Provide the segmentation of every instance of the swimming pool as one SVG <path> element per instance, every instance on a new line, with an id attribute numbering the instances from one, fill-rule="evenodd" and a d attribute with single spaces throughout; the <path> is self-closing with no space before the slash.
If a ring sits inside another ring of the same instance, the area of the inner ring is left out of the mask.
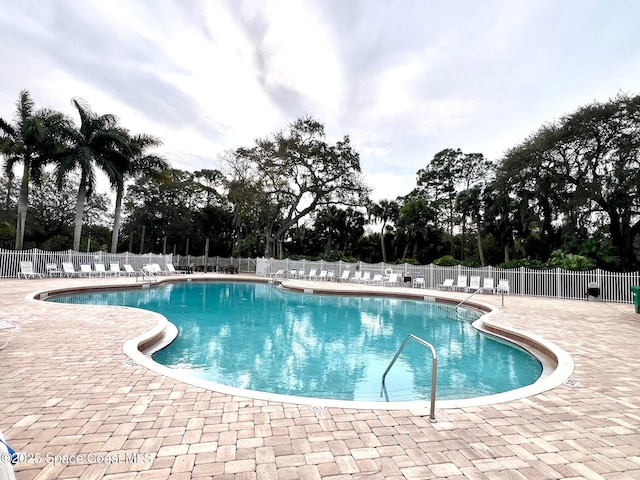
<path id="1" fill-rule="evenodd" d="M 533 384 L 543 370 L 538 360 L 520 348 L 474 329 L 468 321 L 460 320 L 450 306 L 401 298 L 321 295 L 285 291 L 272 285 L 255 283 L 197 282 L 166 283 L 156 288 L 96 292 L 52 297 L 56 302 L 135 306 L 161 313 L 178 327 L 179 335 L 172 344 L 154 355 L 155 361 L 192 376 L 235 387 L 298 396 L 357 401 L 401 401 L 429 399 L 431 386 L 431 352 L 415 341 L 409 344 L 386 377 L 386 396 L 380 396 L 381 375 L 408 334 L 414 334 L 433 344 L 438 354 L 437 399 L 460 399 L 494 394 Z"/>

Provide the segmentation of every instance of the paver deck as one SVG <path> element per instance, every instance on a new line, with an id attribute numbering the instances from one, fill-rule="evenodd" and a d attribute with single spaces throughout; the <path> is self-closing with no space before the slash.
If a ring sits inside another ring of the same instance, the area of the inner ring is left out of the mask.
<path id="1" fill-rule="evenodd" d="M 542 336 L 570 353 L 576 365 L 570 383 L 533 396 L 494 405 L 436 409 L 437 423 L 430 423 L 425 411 L 316 407 L 259 400 L 210 391 L 162 376 L 136 364 L 121 351 L 124 342 L 154 326 L 157 320 L 148 312 L 110 307 L 54 304 L 25 299 L 27 293 L 65 286 L 126 283 L 134 279 L 84 279 L 0 280 L 1 319 L 13 319 L 20 329 L 0 355 L 0 429 L 13 447 L 21 452 L 21 462 L 15 466 L 16 479 L 212 479 L 476 479 L 640 479 L 640 356 L 639 352 L 640 316 L 628 305 L 508 296 L 494 321 Z M 482 295 L 481 302 L 499 307 L 500 296 Z M 462 299 L 465 294 L 443 294 Z"/>

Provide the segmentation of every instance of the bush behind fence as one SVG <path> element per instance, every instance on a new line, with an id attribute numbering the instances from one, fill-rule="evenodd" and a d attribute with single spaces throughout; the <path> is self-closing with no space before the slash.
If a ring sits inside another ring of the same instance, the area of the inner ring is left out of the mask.
<path id="1" fill-rule="evenodd" d="M 73 251 L 50 252 L 37 249 L 18 251 L 0 249 L 0 278 L 16 278 L 20 271 L 20 261 L 32 261 L 35 272 L 46 273 L 46 263 L 72 262 L 77 271 L 82 263 L 102 262 L 106 264 L 117 261 L 122 265 L 129 264 L 135 269 L 141 269 L 145 264 L 158 263 L 164 269 L 166 263 L 172 263 L 176 266 L 190 266 L 202 271 L 209 271 L 233 265 L 242 273 L 254 273 L 264 276 L 272 275 L 279 270 L 289 271 L 303 269 L 307 272 L 311 269 L 335 271 L 335 277 L 339 278 L 344 270 L 377 273 L 383 273 L 389 269 L 400 275 L 401 285 L 403 280 L 420 275 L 424 275 L 426 288 L 435 289 L 447 279 L 457 279 L 457 275 L 477 276 L 484 278 L 493 278 L 496 285 L 500 279 L 508 279 L 511 294 L 569 299 L 586 299 L 587 285 L 593 281 L 599 286 L 602 300 L 607 302 L 633 303 L 631 287 L 640 284 L 640 272 L 610 272 L 597 269 L 589 271 L 569 271 L 560 269 L 546 270 L 535 270 L 522 267 L 514 269 L 502 269 L 491 267 L 474 268 L 459 265 L 448 267 L 434 265 L 390 264 L 381 263 L 369 264 L 362 262 L 355 263 L 280 259 L 189 256 L 155 254 L 151 253 L 146 254 L 93 252 L 86 253 Z"/>

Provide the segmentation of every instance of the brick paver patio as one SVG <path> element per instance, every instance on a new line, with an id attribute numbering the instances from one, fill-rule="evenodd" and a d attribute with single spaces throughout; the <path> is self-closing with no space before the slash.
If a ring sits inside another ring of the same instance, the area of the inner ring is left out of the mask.
<path id="1" fill-rule="evenodd" d="M 426 411 L 322 408 L 237 397 L 203 389 L 157 374 L 136 364 L 122 352 L 123 343 L 155 325 L 155 319 L 148 312 L 108 307 L 54 304 L 25 299 L 26 294 L 58 287 L 135 282 L 129 279 L 90 279 L 2 280 L 0 319 L 14 319 L 20 328 L 7 347 L 0 351 L 0 428 L 9 443 L 22 454 L 22 462 L 15 466 L 16 479 L 319 479 L 560 479 L 640 479 L 640 316 L 628 305 L 508 296 L 494 321 L 542 336 L 570 353 L 576 365 L 570 383 L 530 397 L 491 405 L 436 410 L 437 423 L 430 423 Z M 500 305 L 500 298 L 485 294 L 480 298 L 485 304 Z"/>

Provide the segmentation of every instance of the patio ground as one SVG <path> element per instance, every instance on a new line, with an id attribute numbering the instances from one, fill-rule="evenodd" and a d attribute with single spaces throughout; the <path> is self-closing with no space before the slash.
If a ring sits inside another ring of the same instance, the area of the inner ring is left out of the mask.
<path id="1" fill-rule="evenodd" d="M 90 279 L 0 280 L 1 319 L 13 319 L 21 328 L 0 355 L 0 428 L 10 445 L 21 452 L 23 462 L 15 466 L 16 479 L 336 479 L 578 479 L 640 479 L 640 357 L 639 350 L 640 316 L 628 305 L 508 296 L 494 321 L 539 335 L 565 349 L 576 363 L 570 383 L 527 398 L 486 406 L 436 409 L 437 423 L 429 423 L 428 411 L 321 408 L 238 397 L 210 391 L 159 375 L 134 363 L 122 352 L 123 343 L 155 325 L 155 319 L 147 312 L 109 307 L 54 304 L 25 299 L 26 294 L 65 286 L 134 283 L 134 279 Z M 482 295 L 481 302 L 499 307 L 500 296 Z M 465 294 L 447 294 L 462 299 Z"/>

